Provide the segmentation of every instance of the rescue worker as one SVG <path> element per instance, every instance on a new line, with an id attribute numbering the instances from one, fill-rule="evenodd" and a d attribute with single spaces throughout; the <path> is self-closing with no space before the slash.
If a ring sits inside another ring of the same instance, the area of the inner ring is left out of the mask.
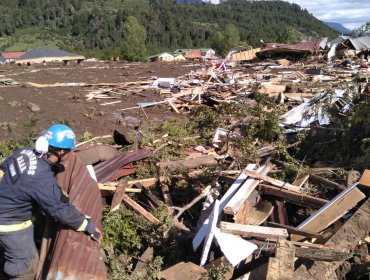
<path id="1" fill-rule="evenodd" d="M 35 277 L 38 255 L 34 240 L 34 230 L 32 222 L 32 208 L 34 204 L 39 207 L 53 218 L 69 228 L 86 233 L 94 240 L 100 240 L 100 232 L 88 217 L 79 212 L 74 206 L 68 203 L 60 188 L 57 184 L 54 176 L 56 172 L 60 172 L 64 169 L 60 162 L 63 156 L 75 147 L 75 134 L 69 126 L 57 124 L 48 128 L 44 134 L 37 139 L 34 148 L 23 148 L 16 151 L 4 161 L 3 166 L 4 176 L 0 183 L 0 252 L 3 257 L 4 265 L 0 269 L 4 271 L 9 279 L 34 279 Z"/>

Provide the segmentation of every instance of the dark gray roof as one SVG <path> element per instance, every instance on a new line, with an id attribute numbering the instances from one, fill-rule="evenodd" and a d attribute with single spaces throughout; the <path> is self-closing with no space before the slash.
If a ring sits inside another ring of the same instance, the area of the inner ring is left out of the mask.
<path id="1" fill-rule="evenodd" d="M 80 55 L 68 52 L 62 50 L 45 48 L 36 48 L 28 51 L 17 59 L 19 60 L 30 59 L 34 59 L 46 57 L 65 57 L 78 56 L 82 56 Z"/>

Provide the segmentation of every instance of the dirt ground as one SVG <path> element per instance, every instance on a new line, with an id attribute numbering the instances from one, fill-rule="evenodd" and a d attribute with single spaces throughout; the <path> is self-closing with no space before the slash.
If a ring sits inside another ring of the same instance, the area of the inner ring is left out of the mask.
<path id="1" fill-rule="evenodd" d="M 35 122 L 37 124 L 31 128 L 41 132 L 53 123 L 62 122 L 69 124 L 75 131 L 79 140 L 86 131 L 95 136 L 110 134 L 116 129 L 122 130 L 122 119 L 128 116 L 138 118 L 144 123 L 157 120 L 162 121 L 167 118 L 177 116 L 167 105 L 162 105 L 145 108 L 145 113 L 140 109 L 120 111 L 124 108 L 137 106 L 136 102 L 148 102 L 164 100 L 155 90 L 149 89 L 138 92 L 126 92 L 117 99 L 97 99 L 87 100 L 86 94 L 100 88 L 98 87 L 55 87 L 37 88 L 24 84 L 29 82 L 43 84 L 66 83 L 86 83 L 90 84 L 105 83 L 121 83 L 137 81 L 153 81 L 155 77 L 178 77 L 201 67 L 201 65 L 187 62 L 155 63 L 94 62 L 84 62 L 83 65 L 72 64 L 68 66 L 57 64 L 23 66 L 15 65 L 0 65 L 0 140 L 6 140 L 12 138 L 16 140 L 21 140 L 25 133 L 25 126 Z M 7 78 L 22 84 L 17 86 L 9 85 L 4 85 L 1 81 Z M 105 106 L 100 104 L 116 101 L 122 102 Z M 31 103 L 35 104 L 39 109 L 32 109 Z M 9 126 L 11 131 L 9 135 Z"/>

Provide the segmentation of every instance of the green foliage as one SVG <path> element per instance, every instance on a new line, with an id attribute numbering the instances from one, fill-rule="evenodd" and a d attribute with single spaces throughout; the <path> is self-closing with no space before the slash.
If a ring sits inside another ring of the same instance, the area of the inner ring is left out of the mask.
<path id="1" fill-rule="evenodd" d="M 190 120 L 192 121 L 192 125 L 196 132 L 197 130 L 201 136 L 206 139 L 210 137 L 214 132 L 217 127 L 221 124 L 221 120 L 219 115 L 211 108 L 207 106 L 201 105 L 202 106 L 197 106 L 192 109 L 190 113 Z"/>
<path id="2" fill-rule="evenodd" d="M 232 270 L 232 266 L 229 262 L 225 260 L 225 261 L 220 264 L 222 265 L 217 266 L 217 267 L 213 265 L 208 271 L 208 272 L 203 275 L 201 279 L 204 280 L 224 280 L 226 279 L 225 276 L 226 273 L 231 271 Z"/>
<path id="3" fill-rule="evenodd" d="M 106 245 L 112 244 L 116 252 L 128 254 L 138 254 L 143 245 L 141 233 L 149 228 L 150 224 L 142 217 L 137 215 L 123 206 L 121 206 L 120 209 L 111 213 L 106 213 L 103 221 L 104 235 L 104 241 Z"/>
<path id="4" fill-rule="evenodd" d="M 146 60 L 146 48 L 145 43 L 147 36 L 145 28 L 139 24 L 136 18 L 132 16 L 129 16 L 123 26 L 123 34 L 124 38 L 122 44 L 122 48 L 123 58 L 124 58 L 130 61 L 139 61 Z"/>
<path id="5" fill-rule="evenodd" d="M 286 43 L 290 44 L 297 43 L 301 42 L 304 37 L 302 33 L 291 27 L 287 27 L 284 31 L 280 38 L 277 40 L 282 43 Z"/>
<path id="6" fill-rule="evenodd" d="M 36 47 L 46 46 L 63 48 L 101 58 L 108 58 L 116 54 L 124 44 L 124 55 L 126 59 L 139 60 L 146 54 L 145 45 L 150 53 L 157 53 L 164 50 L 197 47 L 209 47 L 213 44 L 221 53 L 225 53 L 232 47 L 236 47 L 242 42 L 249 45 L 258 46 L 261 38 L 266 42 L 271 41 L 277 41 L 282 38 L 284 31 L 294 30 L 293 34 L 288 33 L 287 39 L 300 33 L 318 37 L 333 37 L 337 34 L 298 5 L 280 1 L 254 1 L 234 0 L 222 1 L 218 6 L 210 3 L 181 5 L 171 0 L 156 1 L 142 0 L 127 0 L 123 1 L 115 0 L 104 1 L 98 0 L 55 0 L 33 1 L 13 0 L 15 1 L 0 1 L 0 8 L 3 15 L 0 19 L 0 49 L 15 50 L 24 50 Z M 137 30 L 137 36 L 128 35 Z M 136 44 L 136 51 L 131 47 Z M 137 22 L 133 22 L 133 18 L 137 18 Z"/>
<path id="7" fill-rule="evenodd" d="M 91 132 L 85 131 L 80 140 L 80 142 L 83 142 L 91 140 L 93 135 L 92 134 Z"/>

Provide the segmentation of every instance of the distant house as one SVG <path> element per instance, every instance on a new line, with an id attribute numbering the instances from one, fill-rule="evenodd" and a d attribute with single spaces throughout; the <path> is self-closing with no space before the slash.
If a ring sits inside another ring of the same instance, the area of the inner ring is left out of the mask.
<path id="1" fill-rule="evenodd" d="M 199 49 L 192 49 L 188 51 L 185 54 L 185 58 L 188 60 L 200 60 L 202 57 L 201 50 Z"/>
<path id="2" fill-rule="evenodd" d="M 180 53 L 176 53 L 178 54 L 173 54 L 175 62 L 176 61 L 185 61 L 186 59 L 184 55 Z"/>
<path id="3" fill-rule="evenodd" d="M 172 54 L 165 52 L 157 54 L 148 57 L 148 60 L 153 62 L 154 61 L 161 61 L 165 62 L 174 61 L 175 59 L 175 58 Z"/>
<path id="4" fill-rule="evenodd" d="M 206 60 L 215 59 L 216 57 L 216 53 L 213 49 L 209 48 L 202 48 L 200 49 L 202 58 Z"/>
<path id="5" fill-rule="evenodd" d="M 0 55 L 0 63 L 9 63 L 13 62 L 18 58 L 26 52 L 1 52 Z"/>
<path id="6" fill-rule="evenodd" d="M 71 61 L 75 61 L 80 62 L 86 58 L 84 56 L 68 52 L 62 50 L 45 48 L 35 48 L 25 53 L 18 58 L 14 61 L 18 64 L 26 64 L 30 65 L 31 64 L 51 62 L 63 62 L 67 64 Z"/>

